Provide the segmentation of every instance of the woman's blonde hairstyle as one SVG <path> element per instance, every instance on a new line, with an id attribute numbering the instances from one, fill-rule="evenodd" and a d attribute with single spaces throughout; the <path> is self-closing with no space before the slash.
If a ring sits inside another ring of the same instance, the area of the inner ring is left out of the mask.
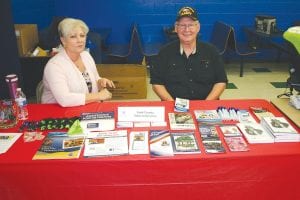
<path id="1" fill-rule="evenodd" d="M 78 27 L 80 27 L 86 35 L 89 31 L 89 29 L 88 27 L 83 21 L 79 19 L 69 18 L 65 18 L 59 23 L 58 28 L 58 32 L 60 36 L 61 37 L 65 37 L 73 30 Z"/>

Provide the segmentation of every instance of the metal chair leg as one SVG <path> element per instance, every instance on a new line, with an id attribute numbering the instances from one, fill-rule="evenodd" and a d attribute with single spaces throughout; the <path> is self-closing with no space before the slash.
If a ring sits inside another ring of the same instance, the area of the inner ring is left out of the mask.
<path id="1" fill-rule="evenodd" d="M 243 56 L 241 56 L 240 65 L 240 77 L 243 77 L 243 72 L 244 64 L 244 60 Z"/>

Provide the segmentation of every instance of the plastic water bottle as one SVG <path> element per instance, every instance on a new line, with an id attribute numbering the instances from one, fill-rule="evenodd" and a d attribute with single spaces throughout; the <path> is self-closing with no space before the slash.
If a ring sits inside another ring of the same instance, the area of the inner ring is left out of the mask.
<path id="1" fill-rule="evenodd" d="M 18 119 L 20 120 L 24 120 L 28 119 L 28 113 L 27 104 L 27 100 L 25 95 L 22 91 L 21 88 L 17 88 L 16 92 L 16 96 L 15 100 L 18 108 Z"/>

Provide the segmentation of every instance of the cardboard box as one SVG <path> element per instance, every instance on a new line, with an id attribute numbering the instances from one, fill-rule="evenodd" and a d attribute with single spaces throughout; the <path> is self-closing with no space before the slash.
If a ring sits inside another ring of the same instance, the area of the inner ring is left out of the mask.
<path id="1" fill-rule="evenodd" d="M 38 36 L 38 32 L 37 25 L 35 24 L 15 24 L 15 32 L 17 40 L 18 49 L 19 53 L 19 56 L 25 56 L 30 54 L 34 49 L 37 45 L 39 41 Z"/>
<path id="2" fill-rule="evenodd" d="M 112 99 L 143 99 L 147 98 L 147 83 L 146 85 L 147 71 L 146 66 L 133 64 L 98 64 L 97 67 L 99 75 L 106 78 L 113 80 L 116 87 L 115 89 L 109 89 L 112 93 Z"/>

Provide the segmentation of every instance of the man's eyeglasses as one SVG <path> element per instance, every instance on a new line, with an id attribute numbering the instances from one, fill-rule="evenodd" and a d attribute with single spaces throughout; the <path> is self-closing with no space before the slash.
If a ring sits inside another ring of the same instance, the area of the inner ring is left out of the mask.
<path id="1" fill-rule="evenodd" d="M 177 24 L 175 25 L 179 28 L 177 29 L 184 30 L 187 28 L 189 29 L 193 29 L 199 24 L 196 23 L 192 23 L 194 24 Z"/>

